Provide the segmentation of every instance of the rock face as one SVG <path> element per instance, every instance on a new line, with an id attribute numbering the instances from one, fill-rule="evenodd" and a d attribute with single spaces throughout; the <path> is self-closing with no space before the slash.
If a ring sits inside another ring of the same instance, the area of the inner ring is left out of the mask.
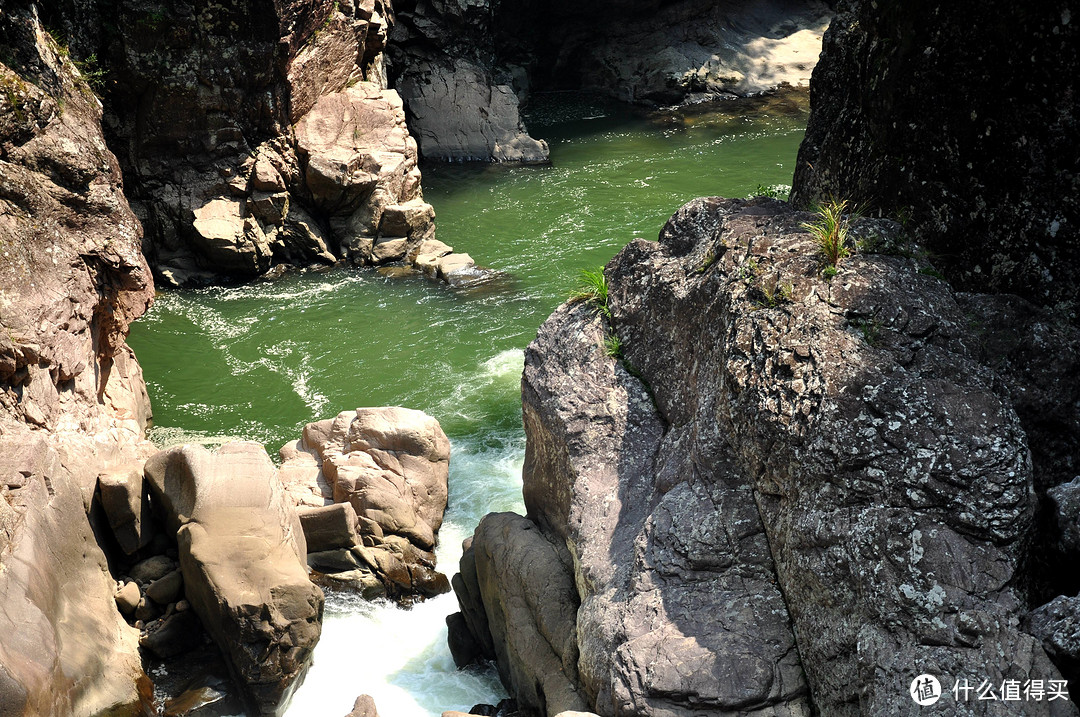
<path id="1" fill-rule="evenodd" d="M 110 142 L 119 151 L 131 203 L 146 229 L 145 251 L 159 276 L 169 284 L 252 278 L 278 264 L 323 265 L 345 259 L 357 265 L 400 261 L 434 232 L 434 210 L 422 200 L 415 142 L 407 132 L 400 97 L 387 88 L 382 56 L 393 11 L 383 0 L 341 2 L 234 0 L 218 4 L 81 1 L 65 0 L 48 9 L 50 22 L 64 30 L 77 57 L 95 56 L 110 73 L 104 87 Z"/>
<path id="2" fill-rule="evenodd" d="M 140 227 L 123 197 L 119 165 L 105 145 L 100 126 L 101 110 L 84 78 L 42 27 L 30 3 L 6 2 L 0 16 L 0 357 L 0 705 L 10 714 L 94 714 L 131 707 L 139 701 L 135 683 L 143 674 L 137 650 L 138 632 L 127 626 L 114 601 L 116 588 L 88 517 L 99 475 L 125 474 L 143 455 L 142 433 L 150 413 L 140 369 L 125 342 L 128 323 L 143 312 L 153 297 L 153 283 L 139 249 Z"/>
<path id="3" fill-rule="evenodd" d="M 877 2 L 846 2 L 825 38 L 822 58 L 813 76 L 809 125 L 797 164 L 791 200 L 804 205 L 831 194 L 867 204 L 887 215 L 904 218 L 923 243 L 942 258 L 942 269 L 953 282 L 972 291 L 1017 293 L 1076 323 L 1080 290 L 1080 178 L 1075 163 L 1075 140 L 1080 120 L 1077 83 L 1080 76 L 1080 30 L 1075 7 L 1064 0 L 1035 4 L 958 2 L 933 8 L 927 22 L 914 21 L 928 9 L 917 3 L 894 3 L 884 12 Z"/>
<path id="4" fill-rule="evenodd" d="M 299 520 L 264 449 L 258 443 L 228 443 L 213 453 L 200 446 L 186 445 L 159 452 L 146 461 L 145 474 L 170 528 L 176 530 L 185 596 L 225 656 L 236 679 L 243 688 L 252 710 L 259 714 L 277 714 L 306 671 L 321 630 L 323 594 L 308 578 L 306 566 L 306 544 Z"/>
<path id="5" fill-rule="evenodd" d="M 527 67 L 532 87 L 550 89 L 585 89 L 633 102 L 671 104 L 733 94 L 745 95 L 776 88 L 779 84 L 806 85 L 819 55 L 821 39 L 832 13 L 826 2 L 784 0 L 720 2 L 709 0 L 669 3 L 658 0 L 606 0 L 585 4 L 562 0 L 544 3 L 527 1 L 499 4 L 495 46 L 509 64 Z"/>
<path id="6" fill-rule="evenodd" d="M 1006 679 L 1058 679 L 1042 644 L 1017 626 L 1027 611 L 1027 551 L 1035 536 L 1036 485 L 1024 431 L 1007 384 L 980 359 L 979 336 L 947 284 L 923 272 L 917 259 L 862 253 L 842 263 L 831 283 L 822 278 L 815 244 L 800 224 L 813 218 L 772 200 L 712 200 L 693 201 L 671 218 L 657 242 L 634 241 L 608 265 L 610 324 L 588 304 L 559 308 L 527 352 L 522 397 L 528 441 L 523 487 L 530 519 L 557 550 L 568 550 L 572 572 L 552 570 L 554 583 L 572 575 L 577 595 L 576 678 L 589 707 L 601 714 L 777 713 L 782 714 L 906 714 L 912 705 L 906 688 L 922 671 L 937 675 L 945 689 L 971 674 L 999 685 Z M 509 643 L 518 628 L 492 608 L 513 591 L 501 586 L 480 593 L 489 636 Z M 1032 714 L 1075 714 L 1071 703 L 1028 703 Z M 512 572 L 524 561 L 522 548 L 500 555 L 497 570 Z M 609 331 L 621 339 L 622 362 L 607 356 L 602 340 Z M 864 219 L 855 232 L 896 232 L 898 225 Z M 471 590 L 458 590 L 466 617 L 478 606 Z"/>
<path id="7" fill-rule="evenodd" d="M 422 412 L 393 406 L 342 412 L 335 418 L 306 425 L 302 438 L 281 448 L 282 468 L 290 498 L 303 508 L 301 515 L 305 530 L 317 551 L 308 558 L 314 569 L 358 585 L 366 595 L 388 594 L 393 597 L 433 596 L 450 590 L 446 577 L 435 571 L 434 549 L 446 506 L 450 443 L 436 420 Z"/>
<path id="8" fill-rule="evenodd" d="M 519 114 L 519 101 L 534 90 L 583 90 L 632 102 L 669 104 L 766 91 L 782 84 L 807 85 L 832 10 L 825 3 L 813 1 L 721 2 L 713 0 L 667 3 L 656 0 L 610 0 L 594 3 L 472 0 L 465 2 L 405 2 L 395 3 L 396 21 L 390 36 L 391 78 L 402 93 L 423 157 L 456 160 L 542 162 L 548 159 L 547 144 L 529 137 Z"/>

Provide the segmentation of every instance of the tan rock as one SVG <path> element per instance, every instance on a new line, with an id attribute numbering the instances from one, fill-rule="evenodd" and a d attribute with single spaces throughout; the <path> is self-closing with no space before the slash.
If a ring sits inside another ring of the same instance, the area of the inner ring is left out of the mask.
<path id="1" fill-rule="evenodd" d="M 129 556 L 148 544 L 153 534 L 152 517 L 149 504 L 144 494 L 141 465 L 132 464 L 125 470 L 113 471 L 101 474 L 98 478 L 98 488 L 102 506 L 113 534 L 121 548 Z"/>
<path id="2" fill-rule="evenodd" d="M 373 245 L 372 258 L 376 263 L 381 263 L 399 260 L 406 256 L 408 239 L 402 237 L 400 238 L 389 238 L 381 239 Z"/>
<path id="3" fill-rule="evenodd" d="M 352 711 L 345 717 L 379 717 L 373 698 L 365 694 L 356 698 Z"/>
<path id="4" fill-rule="evenodd" d="M 176 527 L 185 595 L 237 675 L 254 712 L 275 712 L 306 670 L 321 630 L 323 594 L 307 577 L 306 544 L 298 517 L 262 445 L 251 442 L 225 444 L 214 454 L 199 446 L 187 445 L 161 451 L 146 462 L 146 476 L 169 524 Z"/>

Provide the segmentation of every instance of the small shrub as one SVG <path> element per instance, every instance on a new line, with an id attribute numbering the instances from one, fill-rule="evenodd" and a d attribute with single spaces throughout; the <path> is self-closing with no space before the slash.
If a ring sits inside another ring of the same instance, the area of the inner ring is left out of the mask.
<path id="1" fill-rule="evenodd" d="M 942 281 L 946 281 L 945 276 L 940 272 L 932 267 L 929 266 L 919 269 L 919 273 L 933 277 Z"/>
<path id="2" fill-rule="evenodd" d="M 581 273 L 583 284 L 569 295 L 569 301 L 574 302 L 586 301 L 592 303 L 605 318 L 611 319 L 611 314 L 608 304 L 608 288 L 606 278 L 602 267 L 595 269 L 584 269 Z"/>
<path id="3" fill-rule="evenodd" d="M 882 325 L 880 321 L 876 319 L 857 319 L 849 321 L 849 325 L 859 330 L 862 335 L 864 341 L 871 347 L 877 347 L 880 343 L 881 337 L 880 333 Z"/>
<path id="4" fill-rule="evenodd" d="M 849 219 L 845 214 L 849 206 L 848 201 L 832 199 L 817 206 L 816 211 L 818 216 L 815 221 L 803 223 L 801 226 L 813 235 L 826 268 L 835 267 L 845 258 L 851 255 L 847 240 L 850 227 Z"/>
<path id="5" fill-rule="evenodd" d="M 97 59 L 96 54 L 91 54 L 86 59 L 81 61 L 72 59 L 72 61 L 89 88 L 96 94 L 100 95 L 104 87 L 105 80 L 107 75 L 107 70 L 100 66 Z"/>
<path id="6" fill-rule="evenodd" d="M 761 299 L 757 302 L 759 307 L 771 309 L 793 301 L 793 284 L 790 282 L 780 283 L 778 279 L 770 285 L 766 282 L 762 282 L 758 285 L 757 289 Z"/>

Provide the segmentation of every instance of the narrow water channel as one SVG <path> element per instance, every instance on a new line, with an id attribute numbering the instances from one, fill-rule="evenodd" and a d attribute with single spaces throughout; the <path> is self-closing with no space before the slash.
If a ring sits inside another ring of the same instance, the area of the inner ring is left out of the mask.
<path id="1" fill-rule="evenodd" d="M 449 574 L 455 572 L 461 541 L 487 511 L 522 510 L 520 491 L 524 445 L 518 393 L 523 351 L 540 324 L 577 284 L 580 269 L 600 266 L 633 238 L 654 239 L 667 218 L 684 202 L 702 195 L 748 196 L 759 186 L 789 184 L 806 117 L 804 94 L 726 104 L 723 111 L 645 116 L 574 97 L 554 96 L 539 99 L 528 122 L 533 134 L 550 142 L 552 167 L 425 165 L 425 197 L 437 210 L 438 238 L 510 277 L 482 293 L 462 294 L 423 279 L 391 279 L 370 270 L 339 269 L 291 276 L 273 283 L 162 293 L 147 316 L 133 326 L 130 341 L 144 368 L 156 417 L 151 439 L 160 445 L 234 437 L 261 441 L 271 453 L 298 436 L 304 424 L 359 406 L 400 405 L 423 410 L 438 418 L 452 442 L 449 509 L 440 535 L 439 566 Z M 311 672 L 293 700 L 289 715 L 345 715 L 358 694 L 371 693 L 384 716 L 423 717 L 500 699 L 502 690 L 492 670 L 456 671 L 446 646 L 444 616 L 457 608 L 450 594 L 404 611 L 385 603 L 365 603 L 346 595 L 328 595 L 323 633 Z"/>

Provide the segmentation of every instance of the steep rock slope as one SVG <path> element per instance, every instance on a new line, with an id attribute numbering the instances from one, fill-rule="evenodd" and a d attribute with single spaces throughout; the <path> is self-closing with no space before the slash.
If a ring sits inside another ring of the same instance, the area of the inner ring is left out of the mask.
<path id="1" fill-rule="evenodd" d="M 938 257 L 948 278 L 973 291 L 1017 293 L 1076 322 L 1080 297 L 1080 171 L 1075 139 L 1080 131 L 1080 21 L 1075 4 L 1062 0 L 1041 3 L 981 2 L 904 2 L 883 4 L 869 0 L 846 1 L 826 36 L 821 59 L 811 83 L 811 115 L 795 173 L 792 200 L 801 206 L 830 195 L 847 198 L 890 216 L 903 218 Z"/>
<path id="2" fill-rule="evenodd" d="M 137 702 L 136 681 L 143 674 L 137 650 L 138 633 L 124 623 L 112 599 L 115 587 L 87 516 L 99 474 L 137 465 L 149 447 L 140 440 L 150 411 L 139 367 L 125 341 L 128 323 L 144 311 L 154 296 L 151 276 L 139 249 L 140 227 L 123 197 L 119 167 L 101 135 L 101 107 L 78 70 L 43 29 L 29 3 L 12 2 L 0 11 L 0 456 L 0 704 L 12 714 L 93 714 Z"/>
<path id="3" fill-rule="evenodd" d="M 812 218 L 774 200 L 696 199 L 673 216 L 656 242 L 634 241 L 608 265 L 610 323 L 589 305 L 560 309 L 548 320 L 527 353 L 522 397 L 528 441 L 523 487 L 530 519 L 559 551 L 576 588 L 576 670 L 566 670 L 578 691 L 599 714 L 809 714 L 907 714 L 913 704 L 907 690 L 917 674 L 934 673 L 948 691 L 957 680 L 1061 679 L 1039 641 L 1019 629 L 1027 604 L 1028 549 L 1035 537 L 1036 481 L 1010 384 L 982 361 L 981 337 L 948 284 L 925 273 L 916 259 L 863 253 L 843 263 L 831 283 L 822 278 L 815 242 L 800 224 Z M 456 584 L 465 619 L 481 652 L 500 654 L 491 639 L 537 621 L 539 607 L 527 600 L 513 621 L 491 608 L 503 600 L 504 588 Z M 901 232 L 895 223 L 864 219 L 855 230 L 870 240 L 885 241 Z M 491 517 L 479 529 L 462 567 L 480 573 Z M 1032 714 L 1076 714 L 1071 702 L 1026 704 Z M 957 714 L 987 714 L 986 705 L 944 695 Z M 531 553 L 502 555 L 501 572 L 514 571 Z M 609 333 L 620 338 L 621 363 L 602 346 Z M 553 714 L 543 699 L 529 699 L 531 708 Z"/>

